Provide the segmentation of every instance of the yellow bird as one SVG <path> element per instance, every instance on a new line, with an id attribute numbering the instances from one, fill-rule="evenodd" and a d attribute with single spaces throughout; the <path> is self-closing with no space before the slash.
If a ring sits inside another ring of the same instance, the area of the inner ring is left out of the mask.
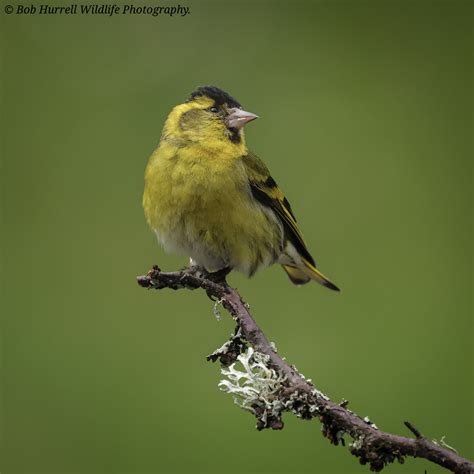
<path id="1" fill-rule="evenodd" d="M 146 169 L 143 205 L 147 221 L 166 251 L 190 256 L 192 263 L 203 267 L 209 272 L 237 270 L 251 277 L 258 269 L 276 263 L 281 264 L 293 283 L 299 285 L 314 280 L 330 289 L 339 291 L 338 287 L 320 272 L 307 248 L 289 203 L 262 161 L 247 148 L 242 126 L 259 117 L 242 109 L 241 105 L 227 93 L 214 86 L 203 86 L 194 91 L 186 102 L 173 108 L 166 120 L 159 145 L 150 158 Z"/>

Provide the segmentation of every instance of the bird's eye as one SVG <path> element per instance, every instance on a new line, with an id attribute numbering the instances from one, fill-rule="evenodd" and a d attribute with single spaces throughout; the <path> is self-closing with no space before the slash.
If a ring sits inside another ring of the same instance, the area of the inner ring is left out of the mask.
<path id="1" fill-rule="evenodd" d="M 218 112 L 218 108 L 216 107 L 212 107 L 208 110 L 213 113 L 217 113 Z"/>

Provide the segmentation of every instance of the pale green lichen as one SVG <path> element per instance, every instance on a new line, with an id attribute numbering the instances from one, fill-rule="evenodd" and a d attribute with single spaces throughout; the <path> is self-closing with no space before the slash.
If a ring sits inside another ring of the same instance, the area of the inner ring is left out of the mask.
<path id="1" fill-rule="evenodd" d="M 223 301 L 223 298 L 216 300 L 214 305 L 213 308 L 213 313 L 217 321 L 220 321 L 222 318 L 221 311 L 220 313 L 219 305 L 222 305 Z"/>
<path id="2" fill-rule="evenodd" d="M 349 447 L 355 450 L 359 450 L 363 447 L 365 438 L 363 435 L 361 435 L 357 437 L 353 439 L 353 440 L 349 445 Z"/>
<path id="3" fill-rule="evenodd" d="M 278 396 L 286 379 L 273 369 L 268 367 L 268 363 L 269 357 L 253 349 L 252 347 L 248 347 L 246 351 L 238 356 L 236 362 L 227 367 L 221 368 L 221 372 L 225 379 L 221 380 L 218 385 L 221 390 L 232 395 L 235 403 L 241 408 L 250 412 L 259 417 L 262 423 L 266 424 L 268 415 L 278 416 L 284 407 Z"/>
<path id="4" fill-rule="evenodd" d="M 373 428 L 377 430 L 378 430 L 378 429 L 377 425 L 370 420 L 368 416 L 367 416 L 363 418 L 363 421 L 370 425 Z"/>
<path id="5" fill-rule="evenodd" d="M 458 453 L 458 451 L 453 447 L 449 445 L 445 442 L 445 436 L 442 436 L 440 440 L 433 439 L 432 442 L 437 445 L 448 449 L 454 452 L 454 453 Z"/>

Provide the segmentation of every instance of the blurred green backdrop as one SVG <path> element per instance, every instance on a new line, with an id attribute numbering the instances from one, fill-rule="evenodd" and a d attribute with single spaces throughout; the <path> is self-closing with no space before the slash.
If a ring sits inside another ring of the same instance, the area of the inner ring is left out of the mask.
<path id="1" fill-rule="evenodd" d="M 284 355 L 334 399 L 349 398 L 353 410 L 374 420 L 381 429 L 408 435 L 402 420 L 410 420 L 432 439 L 443 437 L 463 455 L 473 457 L 472 392 L 472 138 L 472 3 L 459 1 L 229 2 L 188 1 L 192 14 L 186 17 L 116 16 L 19 16 L 0 13 L 2 37 L 2 166 L 2 447 L 2 473 L 299 473 L 367 473 L 344 448 L 331 446 L 320 434 L 319 422 L 304 423 L 288 415 L 283 432 L 256 432 L 253 418 L 233 405 L 231 397 L 218 391 L 219 368 L 203 358 L 225 341 L 233 326 L 227 317 L 216 323 L 210 301 L 199 292 L 145 292 L 134 280 L 156 262 L 164 269 L 177 269 L 187 258 L 164 255 L 147 228 L 141 210 L 142 177 L 146 160 L 156 145 L 167 113 L 198 85 L 212 83 L 227 90 L 262 118 L 247 128 L 248 145 L 264 159 L 288 195 L 319 266 L 344 289 L 339 295 L 314 284 L 295 289 L 277 266 L 249 280 L 234 274 L 230 280 L 250 302 L 255 318 Z M 390 466 L 387 473 L 444 472 L 418 459 Z"/>

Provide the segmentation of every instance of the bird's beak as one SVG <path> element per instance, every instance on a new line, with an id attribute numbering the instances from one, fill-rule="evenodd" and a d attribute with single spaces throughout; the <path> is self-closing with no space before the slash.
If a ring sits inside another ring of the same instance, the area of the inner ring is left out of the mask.
<path id="1" fill-rule="evenodd" d="M 245 111 L 237 108 L 232 108 L 229 110 L 229 114 L 225 120 L 226 126 L 229 128 L 235 128 L 239 129 L 243 127 L 247 123 L 258 118 L 258 116 L 250 112 Z"/>

